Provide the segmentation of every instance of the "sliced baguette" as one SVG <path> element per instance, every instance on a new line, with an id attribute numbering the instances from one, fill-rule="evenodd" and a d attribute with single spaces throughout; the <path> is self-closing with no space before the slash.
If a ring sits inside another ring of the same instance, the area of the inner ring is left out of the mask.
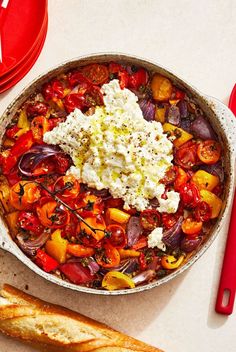
<path id="1" fill-rule="evenodd" d="M 19 339 L 32 345 L 36 348 L 42 351 L 53 352 L 67 351 L 68 352 L 162 352 L 157 348 L 153 347 L 114 330 L 105 325 L 66 308 L 43 301 L 27 294 L 9 285 L 4 285 L 0 293 L 3 298 L 0 302 L 0 331 L 5 334 Z"/>

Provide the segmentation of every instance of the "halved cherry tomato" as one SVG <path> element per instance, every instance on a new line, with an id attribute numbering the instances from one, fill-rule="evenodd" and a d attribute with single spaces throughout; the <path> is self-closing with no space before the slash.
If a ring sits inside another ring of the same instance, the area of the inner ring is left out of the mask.
<path id="1" fill-rule="evenodd" d="M 119 79 L 119 81 L 121 89 L 123 89 L 127 87 L 129 83 L 129 75 L 127 71 L 126 71 L 124 67 L 116 63 L 112 62 L 109 65 L 109 71 L 110 75 L 114 76 Z"/>
<path id="2" fill-rule="evenodd" d="M 35 117 L 34 117 L 31 123 L 31 128 L 33 135 L 34 140 L 38 143 L 44 142 L 43 141 L 43 137 L 46 132 L 49 131 L 49 126 L 48 119 L 44 116 L 37 116 Z"/>
<path id="3" fill-rule="evenodd" d="M 107 242 L 105 242 L 102 249 L 97 251 L 96 255 L 95 253 L 95 258 L 98 264 L 103 267 L 108 268 L 115 267 L 119 265 L 120 261 L 120 255 L 117 249 Z"/>
<path id="4" fill-rule="evenodd" d="M 65 118 L 61 117 L 51 117 L 53 118 L 49 118 L 48 121 L 49 127 L 49 131 L 51 131 L 54 127 L 58 126 L 59 123 L 64 122 Z"/>
<path id="5" fill-rule="evenodd" d="M 104 220 L 102 216 L 99 215 L 95 217 L 90 217 L 84 218 L 84 220 L 86 223 L 81 222 L 80 225 L 82 231 L 84 230 L 87 234 L 92 236 L 98 241 L 100 241 L 105 235 L 106 225 Z M 89 226 L 85 225 L 88 224 Z M 91 230 L 94 229 L 95 231 Z"/>
<path id="6" fill-rule="evenodd" d="M 106 66 L 102 64 L 98 64 L 97 63 L 93 64 L 87 65 L 82 68 L 82 72 L 83 74 L 88 80 L 90 82 L 93 84 L 97 85 L 105 83 L 108 80 L 109 74 L 108 70 Z"/>
<path id="7" fill-rule="evenodd" d="M 220 159 L 221 153 L 221 147 L 219 143 L 214 140 L 208 140 L 201 142 L 198 146 L 197 150 L 197 154 L 199 158 L 203 163 L 208 164 L 214 164 Z"/>
<path id="8" fill-rule="evenodd" d="M 80 243 L 86 247 L 99 248 L 101 248 L 102 244 L 102 242 L 97 240 L 92 236 L 88 234 L 84 231 L 81 231 L 81 229 L 80 222 L 77 227 L 76 233 L 77 231 L 77 237 Z"/>
<path id="9" fill-rule="evenodd" d="M 151 231 L 153 230 L 160 225 L 161 219 L 160 214 L 157 210 L 153 209 L 148 209 L 143 211 L 142 211 L 140 215 L 140 223 L 142 226 L 144 230 Z"/>
<path id="10" fill-rule="evenodd" d="M 87 192 L 85 193 L 81 193 L 78 198 L 78 199 L 75 204 L 75 208 L 79 214 L 83 217 L 88 217 L 95 216 L 102 213 L 104 206 L 104 202 L 103 204 L 102 198 L 96 196 Z"/>
<path id="11" fill-rule="evenodd" d="M 210 205 L 204 201 L 200 201 L 194 211 L 194 214 L 197 221 L 201 221 L 204 222 L 210 220 L 212 215 L 212 211 Z"/>
<path id="12" fill-rule="evenodd" d="M 162 222 L 165 228 L 165 229 L 169 229 L 173 227 L 176 223 L 178 219 L 178 217 L 174 214 L 162 213 Z"/>
<path id="13" fill-rule="evenodd" d="M 72 175 L 64 175 L 66 176 L 62 176 L 57 179 L 54 185 L 54 191 L 58 196 L 62 196 L 64 198 L 68 198 L 68 197 L 72 198 L 72 199 L 77 197 L 79 193 L 80 189 L 80 185 L 77 179 Z"/>
<path id="14" fill-rule="evenodd" d="M 185 234 L 190 235 L 194 235 L 199 234 L 200 230 L 201 231 L 203 223 L 201 222 L 203 221 L 197 221 L 192 218 L 189 217 L 185 219 L 182 224 L 182 230 Z"/>
<path id="15" fill-rule="evenodd" d="M 40 196 L 40 191 L 36 183 L 35 183 L 31 181 L 21 181 L 13 185 L 10 191 L 10 202 L 13 207 L 19 210 L 29 209 L 32 205 L 34 203 L 39 200 Z"/>
<path id="16" fill-rule="evenodd" d="M 180 166 L 185 169 L 190 169 L 197 164 L 198 160 L 197 151 L 197 143 L 195 142 L 190 141 L 186 143 L 185 143 L 180 147 L 176 150 L 174 159 L 176 163 Z"/>
<path id="17" fill-rule="evenodd" d="M 37 215 L 32 212 L 20 211 L 18 216 L 18 220 L 19 226 L 23 229 L 31 232 L 34 234 L 38 235 L 42 233 L 43 229 L 43 227 L 38 218 Z"/>
<path id="18" fill-rule="evenodd" d="M 40 221 L 45 227 L 54 228 L 61 228 L 68 224 L 70 220 L 70 213 L 63 207 L 65 206 L 59 205 L 56 201 L 52 200 L 49 200 L 41 206 L 37 206 L 36 210 Z"/>
<path id="19" fill-rule="evenodd" d="M 108 242 L 113 246 L 117 248 L 123 248 L 126 246 L 127 242 L 127 237 L 124 230 L 122 226 L 114 224 L 112 224 L 107 227 L 107 231 L 109 234 Z"/>
<path id="20" fill-rule="evenodd" d="M 200 194 L 198 188 L 192 183 L 187 183 L 181 186 L 179 193 L 180 191 L 180 196 L 183 203 L 185 207 L 195 208 L 199 202 L 200 200 Z"/>
<path id="21" fill-rule="evenodd" d="M 53 79 L 51 82 L 44 84 L 44 86 L 42 88 L 42 94 L 45 100 L 47 101 L 55 99 L 60 99 L 64 97 L 64 88 L 62 83 L 57 79 Z"/>
<path id="22" fill-rule="evenodd" d="M 18 124 L 16 124 L 12 126 L 7 128 L 5 134 L 8 138 L 12 139 L 16 139 L 16 137 L 17 139 L 16 134 L 20 129 L 17 125 Z"/>
<path id="23" fill-rule="evenodd" d="M 68 244 L 67 247 L 67 253 L 68 253 L 74 256 L 79 257 L 89 257 L 94 255 L 95 251 L 93 248 L 86 247 L 82 245 L 78 244 Z"/>
<path id="24" fill-rule="evenodd" d="M 49 107 L 44 102 L 36 101 L 36 102 L 29 104 L 28 105 L 26 109 L 27 115 L 30 117 L 41 116 L 45 116 L 47 114 Z"/>
<path id="25" fill-rule="evenodd" d="M 94 106 L 94 107 L 103 105 L 104 103 L 103 99 L 103 95 L 100 89 L 100 87 L 96 86 L 92 86 L 88 89 L 87 89 L 84 95 L 85 100 L 85 104 L 87 107 L 91 107 Z"/>
<path id="26" fill-rule="evenodd" d="M 174 184 L 174 188 L 176 191 L 180 191 L 181 187 L 188 181 L 190 177 L 189 176 L 182 168 L 178 167 L 176 167 L 177 171 L 176 179 L 175 180 Z"/>
<path id="27" fill-rule="evenodd" d="M 129 81 L 128 85 L 129 87 L 134 89 L 137 90 L 142 86 L 144 86 L 147 84 L 148 80 L 148 75 L 147 71 L 143 68 L 139 68 L 136 72 L 132 73 L 129 77 Z"/>
<path id="28" fill-rule="evenodd" d="M 82 109 L 86 106 L 85 101 L 85 97 L 79 93 L 72 93 L 68 95 L 67 95 L 64 100 L 64 105 L 68 113 L 74 112 L 75 108 Z"/>

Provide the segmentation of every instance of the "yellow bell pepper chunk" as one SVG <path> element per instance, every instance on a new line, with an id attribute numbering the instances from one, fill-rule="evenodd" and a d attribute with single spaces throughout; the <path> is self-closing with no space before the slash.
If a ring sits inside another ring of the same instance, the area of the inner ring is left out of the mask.
<path id="1" fill-rule="evenodd" d="M 68 241 L 67 240 L 62 238 L 61 235 L 61 231 L 62 230 L 58 229 L 52 233 L 51 238 L 51 239 L 46 242 L 45 247 L 47 253 L 56 260 L 60 263 L 64 263 L 66 260 L 66 253 Z"/>
<path id="2" fill-rule="evenodd" d="M 165 115 L 167 107 L 164 104 L 163 107 L 156 107 L 155 114 L 155 120 L 163 124 L 165 121 Z"/>
<path id="3" fill-rule="evenodd" d="M 10 213 L 9 213 L 5 215 L 6 220 L 11 232 L 11 235 L 16 236 L 18 232 L 17 220 L 18 220 L 19 211 L 15 211 Z"/>
<path id="4" fill-rule="evenodd" d="M 20 130 L 14 135 L 18 138 L 26 132 L 30 130 L 30 123 L 27 117 L 26 111 L 23 109 L 20 114 L 17 125 Z"/>
<path id="5" fill-rule="evenodd" d="M 140 256 L 140 252 L 135 250 L 129 249 L 131 250 L 127 249 L 128 250 L 122 249 L 118 249 L 120 256 L 121 259 L 134 257 L 138 257 Z"/>
<path id="6" fill-rule="evenodd" d="M 217 218 L 219 214 L 222 207 L 222 200 L 213 193 L 205 189 L 201 189 L 203 190 L 200 190 L 200 194 L 202 201 L 205 201 L 210 206 L 212 211 L 211 218 Z"/>
<path id="7" fill-rule="evenodd" d="M 0 176 L 0 201 L 5 211 L 7 212 L 11 211 L 12 208 L 10 204 L 10 187 L 7 180 L 5 176 Z"/>
<path id="8" fill-rule="evenodd" d="M 6 138 L 3 143 L 4 147 L 12 147 L 14 145 L 14 141 L 10 139 Z"/>
<path id="9" fill-rule="evenodd" d="M 198 170 L 192 177 L 192 182 L 196 185 L 199 190 L 204 189 L 211 191 L 219 184 L 219 177 L 211 174 L 203 170 Z"/>
<path id="10" fill-rule="evenodd" d="M 164 133 L 165 132 L 169 132 L 172 136 L 176 136 L 177 137 L 174 141 L 173 144 L 174 142 L 175 147 L 179 147 L 185 143 L 193 138 L 193 135 L 178 127 L 169 123 L 165 123 L 163 126 Z"/>
<path id="11" fill-rule="evenodd" d="M 161 264 L 165 269 L 169 269 L 170 270 L 178 268 L 182 263 L 184 259 L 184 255 L 181 255 L 178 259 L 178 261 L 174 256 L 170 255 L 167 255 L 162 257 Z"/>
<path id="12" fill-rule="evenodd" d="M 102 287 L 110 291 L 127 288 L 134 288 L 135 286 L 135 284 L 132 279 L 128 276 L 120 272 L 113 271 L 109 271 L 104 277 L 102 283 Z"/>
<path id="13" fill-rule="evenodd" d="M 121 224 L 127 223 L 131 215 L 123 211 L 116 208 L 108 208 L 107 211 L 107 215 L 110 220 L 113 221 L 117 222 Z"/>
<path id="14" fill-rule="evenodd" d="M 167 101 L 170 99 L 172 92 L 172 85 L 171 81 L 167 78 L 159 74 L 154 74 L 154 75 L 151 81 L 151 87 L 153 95 L 153 98 L 158 101 Z"/>

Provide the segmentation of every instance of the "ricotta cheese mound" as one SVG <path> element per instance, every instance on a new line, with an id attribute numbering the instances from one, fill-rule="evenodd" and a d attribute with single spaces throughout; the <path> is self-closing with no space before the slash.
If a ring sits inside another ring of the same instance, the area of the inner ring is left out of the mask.
<path id="1" fill-rule="evenodd" d="M 148 247 L 151 248 L 157 247 L 163 251 L 167 250 L 166 249 L 166 247 L 162 240 L 163 236 L 163 228 L 159 227 L 156 227 L 148 236 Z"/>
<path id="2" fill-rule="evenodd" d="M 70 155 L 75 165 L 66 172 L 74 175 L 84 183 L 99 190 L 104 188 L 108 189 L 113 197 L 124 199 L 124 209 L 133 207 L 140 211 L 148 207 L 149 199 L 156 197 L 160 204 L 160 211 L 176 212 L 179 201 L 179 194 L 173 191 L 168 192 L 167 199 L 162 199 L 160 195 L 164 194 L 165 186 L 159 182 L 164 177 L 165 173 L 172 165 L 173 153 L 172 144 L 164 133 L 161 123 L 155 121 L 151 122 L 146 121 L 139 106 L 137 96 L 128 89 L 121 89 L 118 80 L 113 80 L 101 87 L 104 97 L 104 106 L 97 106 L 93 115 L 87 116 L 77 109 L 68 116 L 65 122 L 61 123 L 51 131 L 44 134 L 44 142 L 60 146 L 64 152 Z"/>

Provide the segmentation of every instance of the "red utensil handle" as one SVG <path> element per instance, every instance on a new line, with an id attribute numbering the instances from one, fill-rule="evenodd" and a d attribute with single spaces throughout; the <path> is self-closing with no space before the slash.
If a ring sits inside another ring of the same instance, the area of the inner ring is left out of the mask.
<path id="1" fill-rule="evenodd" d="M 228 234 L 224 258 L 219 286 L 215 309 L 219 313 L 228 315 L 232 314 L 235 297 L 236 289 L 236 194 L 235 192 L 233 203 L 231 217 Z"/>

